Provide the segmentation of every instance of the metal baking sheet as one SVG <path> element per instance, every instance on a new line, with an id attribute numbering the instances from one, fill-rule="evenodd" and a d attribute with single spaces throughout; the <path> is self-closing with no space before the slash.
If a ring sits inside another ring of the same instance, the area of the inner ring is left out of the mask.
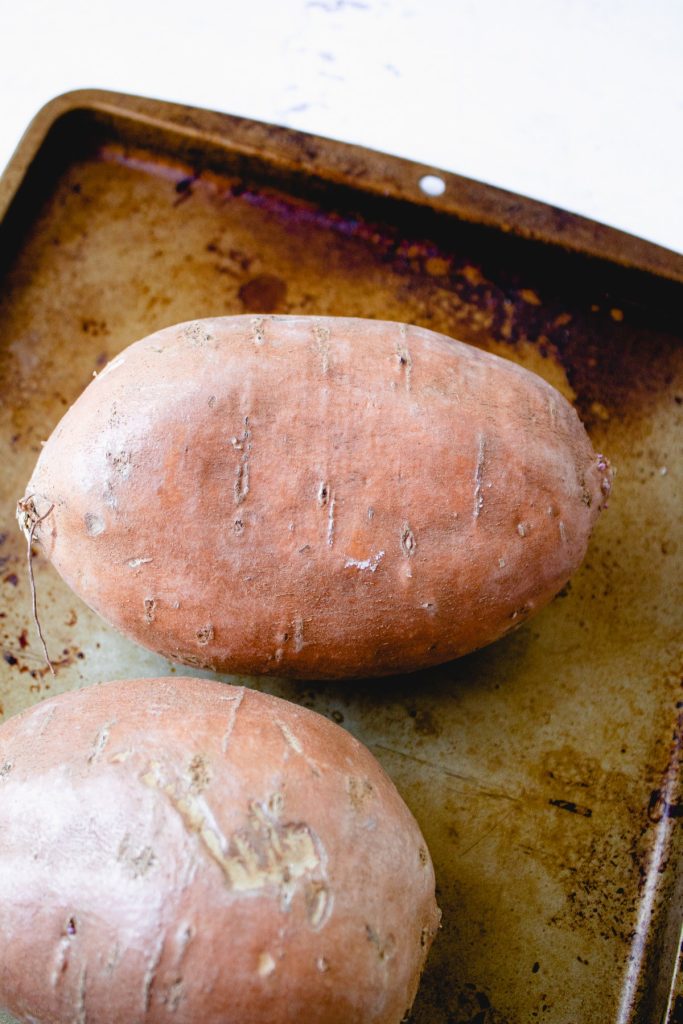
<path id="1" fill-rule="evenodd" d="M 683 407 L 683 260 L 673 253 L 549 207 L 429 168 L 280 128 L 150 100 L 91 91 L 58 97 L 36 117 L 0 183 L 0 432 L 4 464 L 0 480 L 0 704 L 5 717 L 56 693 L 108 678 L 166 674 L 177 668 L 116 635 L 73 595 L 36 552 L 35 575 L 41 620 L 57 670 L 54 680 L 44 665 L 31 615 L 25 548 L 13 514 L 44 440 L 95 372 L 131 341 L 165 325 L 202 316 L 249 312 L 335 314 L 400 320 L 432 328 L 516 360 L 545 377 L 574 402 L 593 439 L 618 468 L 611 506 L 600 519 L 582 569 L 552 604 L 517 632 L 476 654 L 421 674 L 378 681 L 312 685 L 252 678 L 247 683 L 316 709 L 349 729 L 371 748 L 392 776 L 421 825 L 435 861 L 443 920 L 411 1018 L 412 1024 L 656 1024 L 683 1020 L 683 994 L 675 979 L 682 904 L 679 774 L 683 619 L 682 421 Z M 429 198 L 419 184 L 426 173 L 438 174 L 446 185 L 443 196 Z"/>

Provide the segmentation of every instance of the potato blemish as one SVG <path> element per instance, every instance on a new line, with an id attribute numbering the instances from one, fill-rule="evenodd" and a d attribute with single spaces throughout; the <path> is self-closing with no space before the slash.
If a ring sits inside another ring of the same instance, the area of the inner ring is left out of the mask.
<path id="1" fill-rule="evenodd" d="M 140 781 L 145 785 L 164 793 L 179 816 L 186 830 L 198 836 L 205 851 L 221 870 L 230 888 L 237 892 L 249 892 L 272 886 L 279 888 L 284 906 L 290 904 L 299 879 L 316 875 L 316 897 L 308 918 L 312 927 L 320 926 L 328 903 L 319 894 L 327 890 L 323 877 L 320 841 L 304 823 L 282 823 L 279 818 L 281 803 L 270 801 L 266 806 L 252 801 L 246 824 L 229 838 L 222 835 L 205 799 L 198 794 L 193 779 L 169 779 L 160 763 L 152 762 Z"/>

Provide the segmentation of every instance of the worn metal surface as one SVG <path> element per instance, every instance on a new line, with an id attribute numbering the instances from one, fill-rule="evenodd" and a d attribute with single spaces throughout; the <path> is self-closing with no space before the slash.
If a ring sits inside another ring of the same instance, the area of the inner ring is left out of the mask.
<path id="1" fill-rule="evenodd" d="M 428 200 L 417 183 L 428 169 L 358 149 L 216 114 L 105 93 L 81 93 L 58 99 L 37 117 L 0 185 L 0 430 L 4 466 L 0 481 L 0 700 L 5 717 L 55 693 L 107 678 L 168 673 L 172 666 L 117 636 L 82 604 L 38 556 L 34 562 L 41 617 L 58 674 L 52 679 L 43 664 L 31 616 L 25 549 L 13 515 L 43 441 L 92 375 L 129 342 L 169 323 L 207 315 L 273 311 L 377 317 L 417 323 L 506 355 L 541 374 L 575 402 L 595 443 L 619 468 L 610 509 L 599 522 L 584 566 L 552 605 L 506 640 L 458 662 L 406 678 L 312 686 L 265 679 L 247 682 L 314 708 L 348 727 L 378 755 L 420 822 L 435 860 L 443 921 L 411 1020 L 416 1024 L 627 1024 L 679 1020 L 682 1000 L 672 993 L 681 922 L 680 760 L 683 599 L 682 453 L 683 349 L 680 344 L 683 259 L 570 215 L 445 174 L 445 196 Z"/>

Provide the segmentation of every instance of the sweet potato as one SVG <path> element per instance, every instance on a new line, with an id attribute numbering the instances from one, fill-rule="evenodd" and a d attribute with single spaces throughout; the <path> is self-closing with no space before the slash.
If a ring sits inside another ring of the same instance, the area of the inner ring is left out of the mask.
<path id="1" fill-rule="evenodd" d="M 87 603 L 126 634 L 176 661 L 209 669 L 310 677 L 369 675 L 411 670 L 453 658 L 498 638 L 552 598 L 583 559 L 592 526 L 610 488 L 610 467 L 594 451 L 573 407 L 546 382 L 515 364 L 426 330 L 394 323 L 337 318 L 241 317 L 199 320 L 163 330 L 127 348 L 89 385 L 46 443 L 19 511 L 25 529 L 42 514 L 34 533 L 63 577 Z"/>
<path id="2" fill-rule="evenodd" d="M 418 826 L 388 777 L 365 747 L 323 716 L 268 695 L 204 680 L 171 678 L 108 683 L 52 698 L 0 726 L 0 1004 L 24 1020 L 110 1024 L 290 1024 L 398 1024 L 411 1005 L 438 921 L 432 864 Z"/>

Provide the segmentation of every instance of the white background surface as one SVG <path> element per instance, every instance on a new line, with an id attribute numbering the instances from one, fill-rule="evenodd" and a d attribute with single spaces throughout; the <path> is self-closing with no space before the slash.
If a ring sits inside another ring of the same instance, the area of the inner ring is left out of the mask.
<path id="1" fill-rule="evenodd" d="M 278 123 L 400 155 L 492 183 L 598 219 L 683 252 L 683 0 L 249 0 L 214 2 L 119 0 L 113 4 L 83 0 L 0 0 L 0 163 L 3 167 L 32 116 L 49 98 L 73 88 L 98 87 L 164 98 Z"/>

